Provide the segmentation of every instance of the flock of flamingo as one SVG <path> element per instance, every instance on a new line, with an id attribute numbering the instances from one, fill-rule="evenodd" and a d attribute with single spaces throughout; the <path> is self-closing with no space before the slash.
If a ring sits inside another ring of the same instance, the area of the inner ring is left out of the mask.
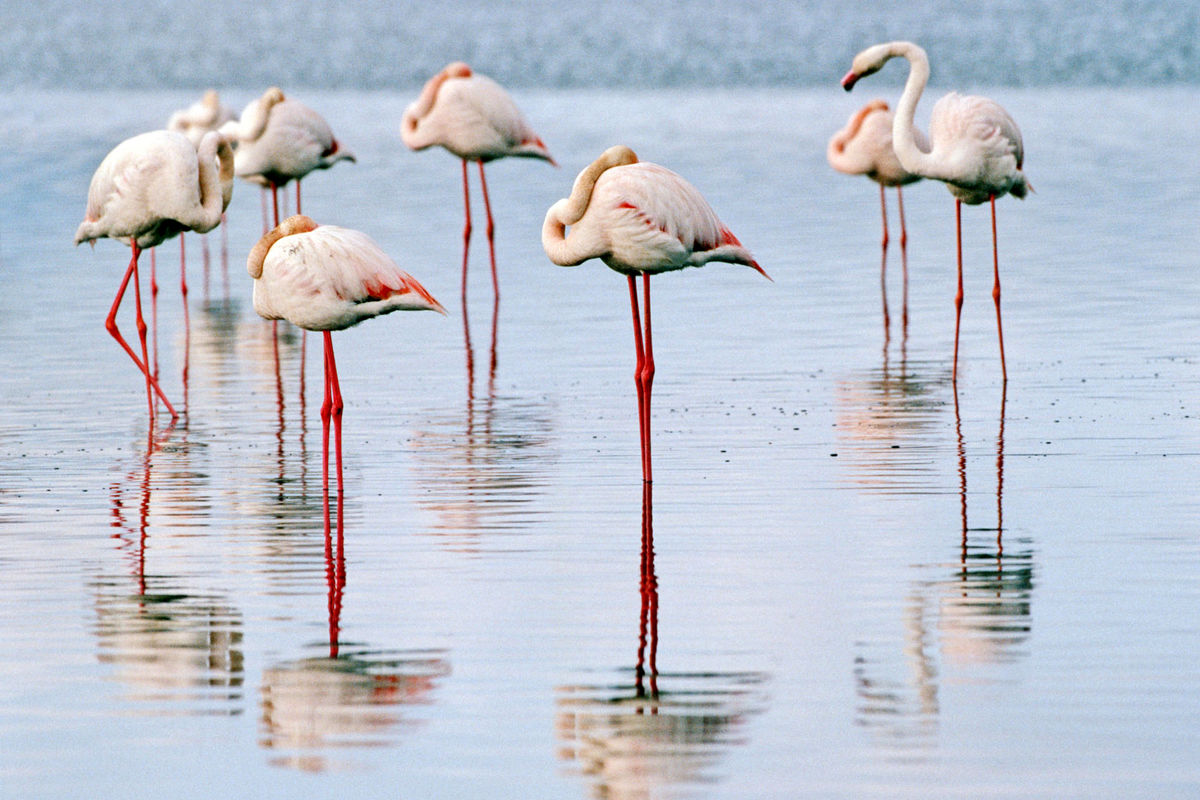
<path id="1" fill-rule="evenodd" d="M 300 213 L 300 180 L 309 173 L 353 158 L 317 113 L 272 87 L 234 118 L 211 90 L 203 100 L 171 117 L 167 130 L 144 133 L 121 142 L 104 158 L 91 180 L 85 217 L 74 236 L 76 244 L 110 237 L 131 246 L 132 255 L 106 320 L 106 328 L 143 373 L 152 425 L 158 397 L 174 420 L 177 415 L 150 368 L 138 273 L 139 253 L 186 231 L 207 232 L 219 226 L 231 197 L 235 176 L 259 185 L 272 196 L 273 224 L 248 254 L 254 308 L 265 320 L 281 319 L 324 336 L 323 475 L 328 496 L 329 434 L 334 429 L 339 501 L 342 494 L 341 419 L 343 404 L 330 333 L 397 310 L 446 310 L 363 232 L 317 223 Z M 629 147 L 613 146 L 579 173 L 569 195 L 550 206 L 542 228 L 542 245 L 551 262 L 568 267 L 596 258 L 627 278 L 633 319 L 643 483 L 652 483 L 650 449 L 651 389 L 655 372 L 651 331 L 650 276 L 716 261 L 748 266 L 767 274 L 692 185 L 668 168 L 639 160 Z M 895 186 L 900 207 L 902 252 L 906 245 L 901 186 L 925 178 L 942 181 L 956 199 L 958 283 L 953 376 L 957 380 L 958 330 L 962 304 L 961 204 L 991 203 L 995 303 L 1002 371 L 1006 382 L 994 201 L 1008 193 L 1022 199 L 1031 188 L 1022 171 L 1023 145 L 1018 127 L 1005 110 L 987 98 L 949 93 L 933 107 L 928 138 L 914 127 L 915 110 L 930 73 L 925 50 L 907 41 L 872 46 L 857 55 L 841 84 L 847 91 L 895 57 L 909 61 L 909 75 L 894 116 L 882 100 L 866 105 L 829 141 L 828 160 L 838 171 L 866 175 L 880 185 L 885 260 L 888 241 L 885 187 Z M 507 93 L 494 81 L 456 61 L 431 78 L 403 114 L 399 135 L 414 151 L 439 145 L 461 159 L 465 212 L 462 296 L 465 314 L 467 253 L 472 233 L 467 162 L 477 162 L 486 215 L 494 295 L 499 298 L 491 214 L 484 163 L 509 155 L 555 162 Z M 120 333 L 115 317 L 132 278 L 141 357 Z M 280 221 L 278 190 L 296 181 L 296 215 Z"/>

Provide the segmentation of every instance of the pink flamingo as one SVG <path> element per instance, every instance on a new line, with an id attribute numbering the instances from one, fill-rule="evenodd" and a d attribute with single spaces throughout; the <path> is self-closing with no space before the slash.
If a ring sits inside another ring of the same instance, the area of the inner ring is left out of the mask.
<path id="1" fill-rule="evenodd" d="M 473 71 L 464 62 L 452 62 L 429 80 L 416 100 L 408 106 L 402 116 L 401 139 L 412 150 L 421 150 L 438 144 L 461 159 L 465 213 L 462 291 L 464 308 L 466 303 L 466 277 L 468 250 L 472 230 L 468 181 L 468 161 L 478 162 L 481 187 L 487 219 L 487 234 L 495 300 L 498 305 L 499 296 L 494 247 L 494 227 L 484 170 L 485 162 L 508 156 L 538 158 L 557 166 L 543 142 L 532 130 L 507 92 L 491 78 Z"/>
<path id="2" fill-rule="evenodd" d="M 961 203 L 975 205 L 987 202 L 991 204 L 994 279 L 993 296 L 996 312 L 1003 381 L 1007 381 L 1001 317 L 1001 303 L 995 209 L 995 199 L 1008 193 L 1022 199 L 1032 189 L 1023 172 L 1023 142 L 1017 124 L 1003 108 L 988 98 L 949 93 L 934 105 L 929 128 L 931 144 L 923 148 L 917 140 L 914 125 L 915 109 L 929 78 L 929 64 L 925 50 L 910 42 L 898 41 L 871 46 L 857 55 L 841 84 L 848 92 L 860 78 L 878 72 L 889 59 L 903 56 L 910 64 L 909 74 L 893 123 L 893 146 L 904 168 L 923 177 L 943 181 L 956 200 L 958 287 L 956 297 L 956 321 L 953 380 L 956 384 L 959 334 L 963 293 L 961 234 Z"/>
<path id="3" fill-rule="evenodd" d="M 263 236 L 250 252 L 246 267 L 254 280 L 253 301 L 256 312 L 267 320 L 285 319 L 302 329 L 324 332 L 324 401 L 321 411 L 323 427 L 323 485 L 327 533 L 329 528 L 328 489 L 329 432 L 332 419 L 335 435 L 339 526 L 341 518 L 340 505 L 343 493 L 342 443 L 341 430 L 343 403 L 330 332 L 347 328 L 371 318 L 398 310 L 432 310 L 445 313 L 444 309 L 415 278 L 399 268 L 369 237 L 358 231 L 330 225 L 318 226 L 311 218 L 295 214 Z"/>
<path id="4" fill-rule="evenodd" d="M 559 200 L 549 208 L 543 225 L 542 244 L 551 261 L 562 266 L 573 266 L 597 257 L 612 269 L 627 276 L 633 317 L 636 358 L 635 382 L 638 398 L 643 480 L 651 483 L 650 434 L 651 388 L 655 371 L 652 347 L 649 278 L 654 274 L 717 261 L 747 265 L 769 278 L 747 250 L 720 220 L 699 191 L 677 174 L 659 165 L 638 160 L 632 149 L 614 145 L 577 176 L 570 197 Z M 643 277 L 644 318 L 640 315 L 635 276 Z"/>
<path id="5" fill-rule="evenodd" d="M 155 415 L 154 392 L 161 398 L 174 420 L 178 415 L 149 369 L 146 328 L 142 312 L 137 267 L 140 252 L 187 230 L 206 232 L 219 225 L 222 211 L 230 201 L 233 185 L 233 155 L 228 139 L 215 131 L 205 135 L 197 149 L 182 133 L 154 130 L 120 142 L 102 161 L 90 183 L 85 218 L 76 231 L 74 243 L 91 242 L 99 238 L 117 239 L 131 244 L 132 256 L 107 318 L 106 328 L 144 374 L 151 420 Z M 142 354 L 140 359 L 121 335 L 116 324 L 116 315 L 131 276 L 134 282 L 137 325 Z"/>
<path id="6" fill-rule="evenodd" d="M 881 274 L 885 330 L 888 326 L 888 310 L 886 296 L 886 252 L 889 241 L 885 188 L 895 186 L 901 227 L 900 245 L 902 256 L 903 282 L 903 321 L 907 325 L 907 296 L 908 280 L 906 254 L 907 235 L 901 186 L 921 180 L 921 176 L 908 171 L 901 164 L 892 146 L 893 115 L 885 101 L 876 99 L 869 103 L 854 114 L 845 126 L 830 139 L 827 149 L 827 159 L 834 169 L 845 174 L 864 175 L 879 184 L 882 225 L 882 244 L 883 256 Z M 915 135 L 921 148 L 928 148 L 924 135 L 917 131 Z"/>

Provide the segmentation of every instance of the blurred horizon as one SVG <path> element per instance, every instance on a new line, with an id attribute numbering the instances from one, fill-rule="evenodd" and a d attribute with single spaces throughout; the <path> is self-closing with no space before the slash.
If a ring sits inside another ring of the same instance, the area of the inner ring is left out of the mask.
<path id="1" fill-rule="evenodd" d="M 1130 0 L 886 2 L 865 6 L 822 0 L 804 2 L 689 0 L 668 4 L 567 3 L 538 0 L 513 4 L 466 0 L 457 4 L 312 2 L 300 5 L 274 0 L 253 4 L 221 0 L 201 5 L 176 0 L 75 3 L 53 0 L 36 4 L 5 4 L 0 10 L 0 78 L 6 88 L 147 89 L 258 89 L 272 84 L 313 89 L 384 89 L 417 87 L 449 61 L 462 60 L 511 88 L 648 88 L 835 85 L 858 50 L 877 42 L 903 38 L 918 42 L 930 53 L 933 86 L 1132 86 L 1200 84 L 1200 3 L 1147 3 Z"/>

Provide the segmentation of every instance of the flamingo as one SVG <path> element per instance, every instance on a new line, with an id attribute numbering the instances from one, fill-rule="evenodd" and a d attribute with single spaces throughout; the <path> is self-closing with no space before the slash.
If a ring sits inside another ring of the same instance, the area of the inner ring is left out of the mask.
<path id="1" fill-rule="evenodd" d="M 104 325 L 144 374 L 151 421 L 155 415 L 154 392 L 161 398 L 174 420 L 178 415 L 149 369 L 145 323 L 142 315 L 137 266 L 140 252 L 187 230 L 206 232 L 217 226 L 233 190 L 233 154 L 228 138 L 214 131 L 204 135 L 198 148 L 179 132 L 153 131 L 122 141 L 103 159 L 90 182 L 85 217 L 75 233 L 75 245 L 106 237 L 129 243 L 133 254 Z M 131 276 L 134 283 L 137 325 L 142 354 L 140 360 L 118 330 L 115 318 Z"/>
<path id="2" fill-rule="evenodd" d="M 1023 142 L 1018 126 L 1005 109 L 988 98 L 948 93 L 933 108 L 929 129 L 931 144 L 923 148 L 917 140 L 914 125 L 915 108 L 930 76 L 926 51 L 912 42 L 896 41 L 872 46 L 855 56 L 851 69 L 841 81 L 847 92 L 862 78 L 879 71 L 888 60 L 900 56 L 909 62 L 909 74 L 893 123 L 893 145 L 902 165 L 910 172 L 944 182 L 956 201 L 958 287 L 956 297 L 956 326 L 952 382 L 956 383 L 960 323 L 963 298 L 961 214 L 962 202 L 974 206 L 988 201 L 991 207 L 994 283 L 992 291 L 996 312 L 1003 381 L 1007 383 L 1001 316 L 1001 302 L 995 208 L 995 198 L 1008 194 L 1023 199 L 1032 188 L 1023 172 Z"/>
<path id="3" fill-rule="evenodd" d="M 885 330 L 888 326 L 888 312 L 886 298 L 886 252 L 889 241 L 885 188 L 895 186 L 901 227 L 900 245 L 902 257 L 904 296 L 903 322 L 907 325 L 907 273 L 906 250 L 907 239 L 903 203 L 902 187 L 920 180 L 921 176 L 906 170 L 897 157 L 892 145 L 893 115 L 885 101 L 877 99 L 872 101 L 855 113 L 844 127 L 830 139 L 827 149 L 827 159 L 834 169 L 845 174 L 864 175 L 879 184 L 881 214 L 883 231 L 882 242 L 883 258 L 881 272 Z M 928 149 L 927 139 L 917 130 L 914 134 L 921 149 Z"/>
<path id="4" fill-rule="evenodd" d="M 280 225 L 277 190 L 294 179 L 296 183 L 297 214 L 301 211 L 300 180 L 315 170 L 329 168 L 339 161 L 356 162 L 354 154 L 342 146 L 323 117 L 299 101 L 287 99 L 279 87 L 271 87 L 259 98 L 250 102 L 243 111 L 240 120 L 227 122 L 222 129 L 236 138 L 235 175 L 271 189 L 274 206 L 274 225 Z"/>
<path id="5" fill-rule="evenodd" d="M 472 230 L 468 181 L 468 161 L 477 161 L 487 221 L 487 234 L 495 302 L 500 301 L 494 247 L 494 227 L 484 169 L 485 162 L 508 156 L 536 158 L 557 166 L 543 142 L 533 131 L 508 93 L 491 78 L 475 72 L 465 63 L 453 61 L 427 82 L 418 98 L 406 108 L 401 120 L 401 139 L 411 150 L 422 150 L 438 144 L 461 159 L 465 215 L 465 225 L 463 233 L 462 298 L 465 308 L 468 249 Z"/>
<path id="6" fill-rule="evenodd" d="M 651 388 L 655 371 L 651 338 L 650 275 L 718 261 L 749 266 L 770 279 L 746 248 L 720 220 L 699 191 L 679 175 L 659 165 L 640 161 L 630 148 L 621 145 L 611 147 L 577 176 L 570 196 L 554 203 L 548 210 L 542 230 L 542 245 L 552 263 L 572 267 L 592 258 L 600 258 L 610 268 L 627 276 L 634 327 L 636 359 L 635 382 L 638 396 L 643 482 L 651 483 L 650 432 Z M 643 277 L 644 319 L 640 313 L 635 276 Z"/>
<path id="7" fill-rule="evenodd" d="M 321 411 L 323 427 L 323 484 L 326 531 L 329 532 L 328 483 L 329 437 L 331 419 L 335 435 L 339 527 L 341 519 L 340 506 L 343 490 L 342 445 L 341 428 L 343 400 L 337 373 L 331 334 L 377 316 L 400 310 L 432 310 L 445 314 L 445 310 L 416 279 L 399 268 L 368 235 L 353 229 L 317 224 L 305 215 L 292 215 L 261 238 L 248 256 L 247 269 L 254 280 L 253 301 L 255 311 L 266 320 L 285 319 L 304 330 L 321 331 L 324 335 L 324 400 Z"/>
<path id="8" fill-rule="evenodd" d="M 183 133 L 196 147 L 207 132 L 214 130 L 219 130 L 221 126 L 236 118 L 232 110 L 220 102 L 219 93 L 213 89 L 208 89 L 200 99 L 186 108 L 174 112 L 168 119 L 167 129 Z M 181 251 L 181 291 L 184 297 L 185 321 L 187 317 L 187 295 L 185 249 L 185 238 L 182 233 L 179 238 Z M 205 292 L 207 298 L 208 266 L 208 251 L 206 237 L 202 242 L 205 271 Z M 228 248 L 223 239 L 223 255 Z M 228 288 L 226 275 L 226 293 Z"/>

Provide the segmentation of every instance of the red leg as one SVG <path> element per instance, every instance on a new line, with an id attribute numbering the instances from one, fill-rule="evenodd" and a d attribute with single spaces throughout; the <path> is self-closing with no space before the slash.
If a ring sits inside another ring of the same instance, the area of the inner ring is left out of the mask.
<path id="1" fill-rule="evenodd" d="M 151 300 L 151 340 L 152 366 L 151 374 L 156 381 L 159 374 L 157 339 L 157 298 L 159 290 L 156 278 L 156 248 L 150 248 L 151 271 L 150 278 Z"/>
<path id="2" fill-rule="evenodd" d="M 469 195 L 467 159 L 463 159 L 462 166 L 463 194 L 464 198 L 465 220 L 463 235 L 462 281 L 461 292 L 461 298 L 464 310 L 466 309 L 467 299 L 467 270 L 469 246 L 472 228 Z"/>
<path id="3" fill-rule="evenodd" d="M 499 299 L 498 279 L 497 274 L 494 244 L 494 223 L 491 211 L 483 162 L 479 161 L 479 171 L 487 221 L 486 230 L 493 283 L 495 302 L 498 303 Z"/>
<path id="4" fill-rule="evenodd" d="M 902 187 L 896 186 L 901 232 L 902 276 L 903 286 L 902 326 L 906 329 L 908 322 L 908 275 L 906 249 L 907 241 L 907 236 L 903 202 Z"/>
<path id="5" fill-rule="evenodd" d="M 179 233 L 180 247 L 181 290 L 184 320 L 185 324 L 185 344 L 182 374 L 184 397 L 183 407 L 186 412 L 187 405 L 187 395 L 189 364 L 190 336 L 190 315 L 188 303 L 188 288 L 186 276 L 186 261 L 185 234 Z"/>
<path id="6" fill-rule="evenodd" d="M 296 181 L 296 209 L 295 213 L 298 215 L 302 213 L 301 208 L 301 187 L 299 178 Z"/>
<path id="7" fill-rule="evenodd" d="M 326 331 L 324 341 L 324 400 L 321 408 L 322 430 L 322 466 L 323 510 L 326 539 L 328 543 L 331 531 L 330 520 L 329 497 L 329 444 L 330 426 L 333 413 L 333 387 L 332 344 L 330 335 Z"/>
<path id="8" fill-rule="evenodd" d="M 343 492 L 342 426 L 343 401 L 338 378 L 330 331 L 325 331 L 324 336 L 327 354 L 327 362 L 331 407 L 331 415 L 334 428 L 335 449 L 336 453 L 337 485 L 339 509 Z"/>
<path id="9" fill-rule="evenodd" d="M 644 388 L 644 397 L 643 402 L 645 407 L 644 418 L 645 459 L 645 482 L 652 482 L 651 435 L 651 399 L 652 385 L 655 372 L 652 343 L 651 328 L 651 310 L 649 274 L 643 272 L 643 296 L 645 309 L 644 320 L 644 336 L 645 356 L 641 378 Z"/>
<path id="10" fill-rule="evenodd" d="M 106 329 L 130 357 L 138 368 L 142 372 L 174 418 L 178 416 L 158 385 L 150 375 L 146 362 L 138 358 L 134 351 L 120 333 L 116 321 L 116 315 L 131 277 L 137 278 L 137 261 L 141 251 L 134 243 L 130 263 L 119 287 L 105 322 Z M 153 406 L 151 402 L 151 414 L 153 417 Z"/>
<path id="11" fill-rule="evenodd" d="M 1004 345 L 1001 316 L 1001 287 L 998 266 L 998 249 L 997 230 L 995 210 L 995 196 L 990 197 L 992 223 L 993 245 L 994 286 L 992 294 L 995 304 L 1003 380 L 1006 385 L 1007 379 Z"/>
<path id="12" fill-rule="evenodd" d="M 272 181 L 270 185 L 272 199 L 273 215 L 274 226 L 278 226 L 280 223 L 279 200 L 278 195 L 278 186 Z"/>
<path id="13" fill-rule="evenodd" d="M 646 437 L 646 423 L 645 390 L 642 380 L 645 357 L 642 335 L 642 323 L 637 294 L 636 280 L 633 274 L 629 274 L 628 280 L 633 321 L 636 356 L 635 383 L 637 393 L 640 447 L 644 482 L 647 478 Z"/>
<path id="14" fill-rule="evenodd" d="M 952 381 L 956 386 L 957 378 L 957 368 L 961 314 L 964 294 L 963 287 L 962 246 L 961 215 L 961 200 L 956 200 L 956 231 L 957 253 L 957 291 L 955 299 L 956 311 L 956 321 L 952 377 Z"/>
<path id="15" fill-rule="evenodd" d="M 887 248 L 889 241 L 885 193 L 885 187 L 880 183 L 880 196 L 882 227 L 881 256 L 881 263 L 880 278 L 882 307 L 885 335 L 885 341 L 888 337 L 890 326 L 890 317 L 887 299 L 886 271 L 887 263 Z"/>

